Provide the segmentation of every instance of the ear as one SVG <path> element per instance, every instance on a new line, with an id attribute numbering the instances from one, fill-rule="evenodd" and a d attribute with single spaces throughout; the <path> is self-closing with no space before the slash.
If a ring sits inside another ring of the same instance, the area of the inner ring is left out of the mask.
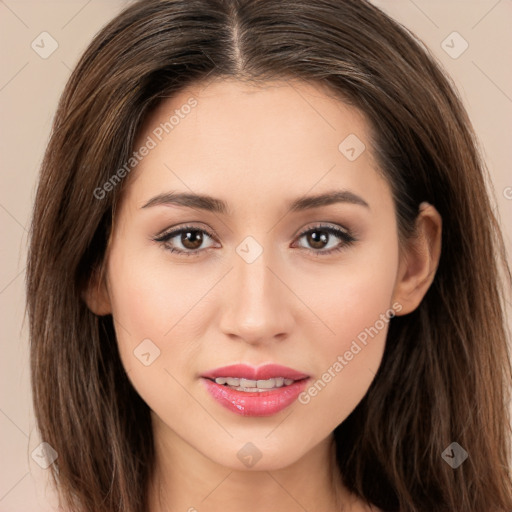
<path id="1" fill-rule="evenodd" d="M 103 266 L 101 269 L 93 272 L 88 283 L 86 288 L 82 294 L 82 298 L 86 303 L 89 309 L 95 314 L 99 316 L 107 315 L 112 313 L 111 303 L 106 282 L 106 278 L 103 272 Z"/>
<path id="2" fill-rule="evenodd" d="M 428 203 L 424 202 L 420 205 L 418 216 L 416 220 L 416 235 L 407 240 L 406 245 L 401 251 L 399 267 L 393 297 L 393 301 L 400 303 L 402 307 L 396 315 L 404 315 L 413 311 L 418 307 L 433 281 L 439 262 L 441 250 L 442 219 L 435 207 Z"/>

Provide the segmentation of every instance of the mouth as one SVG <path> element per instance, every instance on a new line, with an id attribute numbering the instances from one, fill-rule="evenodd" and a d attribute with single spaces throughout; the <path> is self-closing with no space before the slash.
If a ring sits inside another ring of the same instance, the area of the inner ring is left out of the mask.
<path id="1" fill-rule="evenodd" d="M 201 375 L 203 381 L 210 396 L 222 406 L 239 415 L 248 416 L 269 416 L 279 412 L 293 403 L 304 389 L 309 379 L 308 375 L 284 366 L 271 364 L 256 368 L 248 365 L 234 365 L 216 369 Z"/>

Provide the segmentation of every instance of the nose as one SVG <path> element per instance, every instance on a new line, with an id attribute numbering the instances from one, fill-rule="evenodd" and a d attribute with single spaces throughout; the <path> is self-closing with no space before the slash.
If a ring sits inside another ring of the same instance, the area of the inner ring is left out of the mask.
<path id="1" fill-rule="evenodd" d="M 293 308 L 298 306 L 293 301 L 297 301 L 290 289 L 289 277 L 285 276 L 276 258 L 271 258 L 271 250 L 264 250 L 252 263 L 235 253 L 233 259 L 234 270 L 229 273 L 220 321 L 220 328 L 225 335 L 252 344 L 270 343 L 286 339 L 292 331 L 294 320 Z"/>

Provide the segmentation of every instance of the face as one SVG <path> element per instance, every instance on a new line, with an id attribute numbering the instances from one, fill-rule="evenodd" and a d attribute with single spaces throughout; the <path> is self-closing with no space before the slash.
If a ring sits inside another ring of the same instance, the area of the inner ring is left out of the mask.
<path id="1" fill-rule="evenodd" d="M 399 265 L 399 249 L 395 213 L 390 189 L 373 160 L 368 126 L 360 113 L 316 86 L 304 83 L 276 82 L 257 87 L 230 80 L 218 80 L 205 87 L 196 85 L 163 102 L 147 121 L 135 145 L 141 159 L 131 174 L 117 215 L 107 260 L 106 301 L 113 315 L 122 362 L 135 388 L 151 409 L 155 429 L 215 462 L 231 468 L 249 469 L 247 455 L 260 458 L 254 468 L 269 470 L 287 466 L 327 439 L 364 397 L 381 362 L 390 317 L 401 308 L 396 294 Z M 214 201 L 178 199 L 177 194 L 210 196 Z M 213 377 L 239 379 L 229 387 L 213 381 Z M 335 200 L 306 201 L 308 197 L 330 194 Z M 234 364 L 248 367 L 217 370 Z"/>

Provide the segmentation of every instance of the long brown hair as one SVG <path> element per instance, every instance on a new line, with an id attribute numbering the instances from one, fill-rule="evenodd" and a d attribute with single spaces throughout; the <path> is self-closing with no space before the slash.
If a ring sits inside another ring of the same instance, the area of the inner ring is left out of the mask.
<path id="1" fill-rule="evenodd" d="M 33 215 L 27 277 L 33 399 L 40 434 L 59 454 L 51 469 L 65 503 L 74 510 L 143 512 L 147 505 L 147 489 L 155 461 L 149 409 L 131 385 L 119 358 L 112 316 L 95 316 L 81 299 L 87 282 L 101 269 L 112 226 L 113 213 L 126 181 L 97 192 L 129 159 L 138 129 L 159 101 L 196 82 L 217 76 L 257 82 L 273 79 L 295 79 L 326 85 L 341 99 L 363 111 L 372 126 L 372 148 L 392 189 L 401 240 L 414 235 L 414 223 L 421 201 L 432 203 L 443 217 L 442 254 L 433 284 L 415 312 L 391 319 L 383 361 L 363 401 L 335 431 L 336 459 L 345 485 L 356 494 L 385 511 L 418 512 L 509 512 L 512 508 L 510 468 L 510 424 L 508 401 L 512 375 L 503 306 L 512 281 L 502 238 L 487 191 L 490 182 L 471 123 L 453 85 L 432 56 L 408 30 L 365 0 L 142 0 L 130 5 L 97 34 L 72 73 L 61 98 L 42 166 Z M 454 441 L 467 451 L 469 457 L 455 470 L 443 460 L 442 453 Z"/>

